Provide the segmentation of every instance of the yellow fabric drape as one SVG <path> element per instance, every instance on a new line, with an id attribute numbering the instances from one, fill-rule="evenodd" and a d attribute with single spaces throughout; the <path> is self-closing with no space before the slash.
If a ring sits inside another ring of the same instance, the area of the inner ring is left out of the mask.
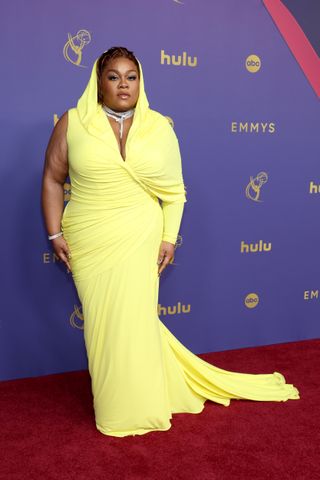
<path id="1" fill-rule="evenodd" d="M 126 162 L 122 159 L 114 133 L 101 107 L 97 102 L 97 78 L 95 61 L 89 82 L 76 107 L 69 110 L 67 131 L 69 174 L 71 182 L 71 198 L 62 215 L 62 229 L 72 255 L 71 262 L 72 274 L 82 306 L 84 319 L 84 337 L 92 386 L 94 409 L 97 429 L 104 434 L 114 436 L 142 434 L 157 430 L 168 430 L 171 426 L 172 413 L 184 412 L 195 413 L 201 412 L 207 399 L 228 406 L 231 399 L 282 401 L 299 398 L 298 389 L 287 383 L 280 373 L 266 374 L 245 374 L 219 369 L 201 359 L 185 347 L 160 320 L 157 313 L 159 286 L 157 258 L 162 239 L 174 240 L 177 234 L 186 197 L 178 141 L 166 118 L 150 108 L 145 94 L 142 68 L 140 63 L 140 90 L 133 121 L 126 141 Z"/>

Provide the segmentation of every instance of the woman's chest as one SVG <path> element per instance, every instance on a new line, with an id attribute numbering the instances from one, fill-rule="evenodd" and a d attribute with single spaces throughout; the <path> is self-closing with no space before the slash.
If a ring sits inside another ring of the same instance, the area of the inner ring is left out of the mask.
<path id="1" fill-rule="evenodd" d="M 77 118 L 70 122 L 68 136 L 68 160 L 74 175 L 104 177 L 120 169 L 124 175 L 127 169 L 132 170 L 141 178 L 160 175 L 165 167 L 165 158 L 164 151 L 166 147 L 156 133 L 146 128 L 140 128 L 133 134 L 130 129 L 133 122 L 131 118 L 124 120 L 122 136 L 120 134 L 120 124 L 112 119 L 108 120 L 104 114 L 100 121 L 94 124 L 87 130 L 81 125 Z M 109 122 L 110 128 L 104 128 L 105 122 Z"/>
<path id="2" fill-rule="evenodd" d="M 113 119 L 108 117 L 109 122 L 113 131 L 115 139 L 117 143 L 119 151 L 123 161 L 127 160 L 126 159 L 126 144 L 128 135 L 132 124 L 133 118 L 134 117 L 132 117 L 125 120 L 121 126 L 121 123 Z"/>

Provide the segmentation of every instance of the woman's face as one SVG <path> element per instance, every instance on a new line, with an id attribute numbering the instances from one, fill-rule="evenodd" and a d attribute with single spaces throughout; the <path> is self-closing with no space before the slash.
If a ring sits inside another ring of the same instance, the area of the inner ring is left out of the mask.
<path id="1" fill-rule="evenodd" d="M 127 58 L 123 57 L 118 57 L 108 62 L 102 71 L 100 82 L 100 90 L 103 101 L 104 104 L 113 110 L 122 112 L 131 109 L 135 107 L 139 96 L 139 82 L 140 84 L 137 67 L 134 62 Z"/>

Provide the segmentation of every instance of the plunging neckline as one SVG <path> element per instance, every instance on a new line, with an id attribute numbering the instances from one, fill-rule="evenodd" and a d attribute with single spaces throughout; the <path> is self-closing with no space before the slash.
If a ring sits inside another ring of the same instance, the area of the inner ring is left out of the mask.
<path id="1" fill-rule="evenodd" d="M 118 138 L 117 135 L 113 128 L 112 124 L 109 118 L 107 116 L 106 120 L 108 121 L 113 133 L 114 138 L 117 146 L 117 149 L 123 162 L 126 162 L 127 154 L 126 156 L 126 151 L 127 141 L 130 134 L 131 126 L 132 128 L 133 118 L 125 137 L 125 135 L 124 134 L 125 142 L 125 143 L 123 147 L 124 148 L 125 158 L 123 156 L 121 150 L 121 143 L 120 134 Z M 116 125 L 119 123 L 115 122 L 114 125 Z M 125 128 L 125 124 L 124 122 L 124 126 Z M 125 129 L 124 127 L 124 131 L 125 133 Z"/>

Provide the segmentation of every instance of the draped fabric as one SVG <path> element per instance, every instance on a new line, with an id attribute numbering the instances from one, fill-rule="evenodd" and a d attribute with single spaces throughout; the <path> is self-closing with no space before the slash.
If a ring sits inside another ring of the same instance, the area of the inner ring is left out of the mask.
<path id="1" fill-rule="evenodd" d="M 125 162 L 121 156 L 116 138 L 110 124 L 97 100 L 96 61 L 87 86 L 76 107 L 69 110 L 67 137 L 71 198 L 63 213 L 61 225 L 72 256 L 70 260 L 73 278 L 82 306 L 84 321 L 84 336 L 92 388 L 96 427 L 102 434 L 120 437 L 170 429 L 172 414 L 181 412 L 200 413 L 207 399 L 228 406 L 231 399 L 248 399 L 262 401 L 282 401 L 299 398 L 298 389 L 287 383 L 278 371 L 271 374 L 246 374 L 222 370 L 201 359 L 185 347 L 160 320 L 157 313 L 159 288 L 158 266 L 157 261 L 161 240 L 175 242 L 179 229 L 186 196 L 178 140 L 166 117 L 150 109 L 144 88 L 143 73 L 140 62 L 140 91 L 132 124 L 127 137 Z"/>

